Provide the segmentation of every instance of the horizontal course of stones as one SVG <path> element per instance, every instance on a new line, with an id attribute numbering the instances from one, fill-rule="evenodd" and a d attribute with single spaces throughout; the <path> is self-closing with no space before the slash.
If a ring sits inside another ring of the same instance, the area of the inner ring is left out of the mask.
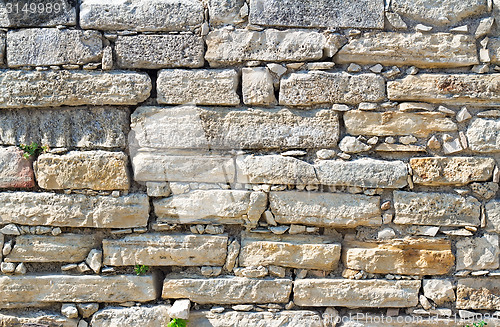
<path id="1" fill-rule="evenodd" d="M 479 316 L 500 311 L 500 195 L 500 2 L 483 0 L 347 0 L 304 1 L 300 0 L 51 0 L 0 1 L 0 322 L 0 326 L 166 326 L 172 318 L 188 319 L 188 326 L 207 327 L 249 326 L 293 327 L 463 326 L 483 319 L 493 326 L 500 324 L 498 317 Z M 47 150 L 30 157 L 18 147 L 36 142 Z M 145 265 L 143 273 L 136 273 L 137 266 Z"/>

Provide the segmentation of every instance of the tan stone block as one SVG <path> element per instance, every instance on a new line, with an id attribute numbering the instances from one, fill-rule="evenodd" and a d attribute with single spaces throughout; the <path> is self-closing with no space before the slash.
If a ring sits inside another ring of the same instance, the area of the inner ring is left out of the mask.
<path id="1" fill-rule="evenodd" d="M 457 285 L 457 300 L 456 305 L 457 309 L 491 310 L 496 310 L 500 309 L 500 289 L 499 280 L 495 278 L 467 278 L 463 279 L 459 279 Z"/>

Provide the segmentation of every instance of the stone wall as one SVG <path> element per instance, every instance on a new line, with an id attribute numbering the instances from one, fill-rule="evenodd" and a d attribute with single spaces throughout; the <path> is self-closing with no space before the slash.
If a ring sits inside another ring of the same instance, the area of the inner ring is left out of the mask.
<path id="1" fill-rule="evenodd" d="M 188 327 L 302 327 L 461 326 L 485 319 L 489 326 L 500 326 L 500 320 L 484 317 L 500 310 L 500 199 L 498 195 L 500 172 L 500 2 L 496 0 L 238 0 L 6 0 L 0 2 L 0 260 L 0 326 L 165 326 L 173 318 L 188 318 Z M 18 147 L 33 142 L 49 148 L 30 157 Z"/>

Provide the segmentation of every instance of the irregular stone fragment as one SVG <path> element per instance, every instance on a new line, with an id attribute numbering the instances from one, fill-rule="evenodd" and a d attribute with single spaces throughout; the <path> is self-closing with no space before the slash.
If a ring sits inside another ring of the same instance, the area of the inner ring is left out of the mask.
<path id="1" fill-rule="evenodd" d="M 248 105 L 264 105 L 262 106 L 276 105 L 277 101 L 274 94 L 273 77 L 271 74 L 269 69 L 264 67 L 259 67 L 255 68 L 242 68 L 242 84 L 243 102 Z"/>
<path id="2" fill-rule="evenodd" d="M 496 310 L 500 309 L 500 291 L 499 280 L 495 278 L 467 278 L 463 279 L 459 279 L 457 286 L 457 298 L 456 305 L 457 309 L 491 310 Z"/>
<path id="3" fill-rule="evenodd" d="M 163 305 L 157 305 L 153 306 L 144 306 L 127 308 L 123 307 L 107 307 L 95 313 L 92 317 L 91 326 L 96 327 L 134 326 L 163 327 L 167 325 L 170 320 L 168 313 L 169 306 Z"/>
<path id="4" fill-rule="evenodd" d="M 43 27 L 62 25 L 72 26 L 76 25 L 76 10 L 75 8 L 76 2 L 71 0 L 60 0 L 50 1 L 51 5 L 44 0 L 5 0 L 0 2 L 0 27 L 5 28 L 34 27 L 32 26 Z M 36 5 L 36 10 L 30 10 Z M 41 7 L 44 10 L 37 10 Z M 39 6 L 43 3 L 43 7 Z"/>
<path id="5" fill-rule="evenodd" d="M 221 313 L 217 313 L 210 311 L 197 311 L 191 312 L 189 321 L 193 326 L 200 327 L 225 327 L 229 326 L 240 327 L 257 327 L 261 326 L 272 327 L 285 327 L 290 326 L 311 327 L 323 327 L 321 320 L 320 314 L 314 311 L 296 310 L 291 311 L 280 311 L 275 313 L 267 312 L 252 312 L 230 311 Z"/>
<path id="6" fill-rule="evenodd" d="M 500 38 L 495 38 L 491 37 L 489 39 L 487 47 L 490 58 L 492 64 L 500 64 Z"/>
<path id="7" fill-rule="evenodd" d="M 22 150 L 16 147 L 0 147 L 0 188 L 30 188 L 35 186 L 35 183 L 33 171 L 30 160 L 26 159 Z"/>
<path id="8" fill-rule="evenodd" d="M 73 319 L 78 318 L 78 311 L 76 305 L 75 305 L 71 303 L 64 303 L 66 304 L 62 304 L 61 311 L 62 314 L 67 317 Z"/>
<path id="9" fill-rule="evenodd" d="M 221 0 L 209 0 L 208 5 L 210 16 L 210 22 L 213 24 L 232 24 L 241 21 L 240 11 L 245 4 L 245 0 L 235 0 L 231 1 Z"/>
<path id="10" fill-rule="evenodd" d="M 339 146 L 340 150 L 346 153 L 358 153 L 368 151 L 372 148 L 368 145 L 364 143 L 355 137 L 351 136 L 346 136 L 340 141 Z"/>
<path id="11" fill-rule="evenodd" d="M 79 312 L 82 316 L 83 318 L 87 318 L 91 316 L 96 312 L 99 310 L 99 304 L 97 303 L 78 303 L 77 306 Z"/>
<path id="12" fill-rule="evenodd" d="M 478 118 L 473 119 L 468 128 L 466 133 L 469 146 L 472 151 L 484 153 L 495 152 L 500 152 L 500 120 L 486 119 Z"/>
<path id="13" fill-rule="evenodd" d="M 497 233 L 500 233 L 500 200 L 493 200 L 488 202 L 485 206 L 487 220 L 486 221 L 486 227 L 488 231 L 493 231 Z"/>
<path id="14" fill-rule="evenodd" d="M 423 290 L 425 296 L 433 301 L 438 305 L 442 305 L 446 302 L 450 302 L 456 299 L 453 285 L 450 280 L 440 279 L 423 279 Z"/>
<path id="15" fill-rule="evenodd" d="M 34 310 L 29 311 L 13 312 L 4 312 L 0 314 L 0 324 L 7 326 L 46 326 L 69 327 L 77 327 L 78 320 L 74 319 L 69 319 L 59 314 L 51 312 L 46 311 Z"/>
<path id="16" fill-rule="evenodd" d="M 461 270 L 465 269 L 472 270 L 497 269 L 500 265 L 499 256 L 500 255 L 499 240 L 498 235 L 492 234 L 485 234 L 481 237 L 471 238 L 466 238 L 458 241 L 456 245 L 457 251 L 457 270 Z"/>
<path id="17" fill-rule="evenodd" d="M 92 249 L 89 253 L 85 261 L 88 266 L 97 274 L 99 274 L 101 270 L 102 266 L 103 252 L 100 250 L 96 249 Z"/>

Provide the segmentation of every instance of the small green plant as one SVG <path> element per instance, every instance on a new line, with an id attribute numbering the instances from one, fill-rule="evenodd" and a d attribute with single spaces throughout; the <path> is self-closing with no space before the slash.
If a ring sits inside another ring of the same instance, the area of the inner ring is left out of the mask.
<path id="1" fill-rule="evenodd" d="M 481 321 L 477 323 L 473 323 L 472 327 L 483 327 L 487 325 L 488 324 L 484 321 Z M 471 327 L 470 325 L 466 325 L 465 327 Z"/>
<path id="2" fill-rule="evenodd" d="M 32 142 L 30 145 L 24 144 L 19 145 L 19 148 L 23 150 L 24 154 L 23 155 L 25 159 L 29 159 L 31 158 L 36 159 L 39 155 L 48 151 L 48 147 L 46 146 L 41 146 L 35 142 Z"/>
<path id="3" fill-rule="evenodd" d="M 171 320 L 171 322 L 166 326 L 169 327 L 186 327 L 188 321 L 183 319 L 175 318 Z"/>
<path id="4" fill-rule="evenodd" d="M 145 265 L 140 265 L 136 264 L 134 268 L 135 272 L 138 276 L 141 275 L 146 274 L 148 272 L 149 268 L 149 266 Z"/>

